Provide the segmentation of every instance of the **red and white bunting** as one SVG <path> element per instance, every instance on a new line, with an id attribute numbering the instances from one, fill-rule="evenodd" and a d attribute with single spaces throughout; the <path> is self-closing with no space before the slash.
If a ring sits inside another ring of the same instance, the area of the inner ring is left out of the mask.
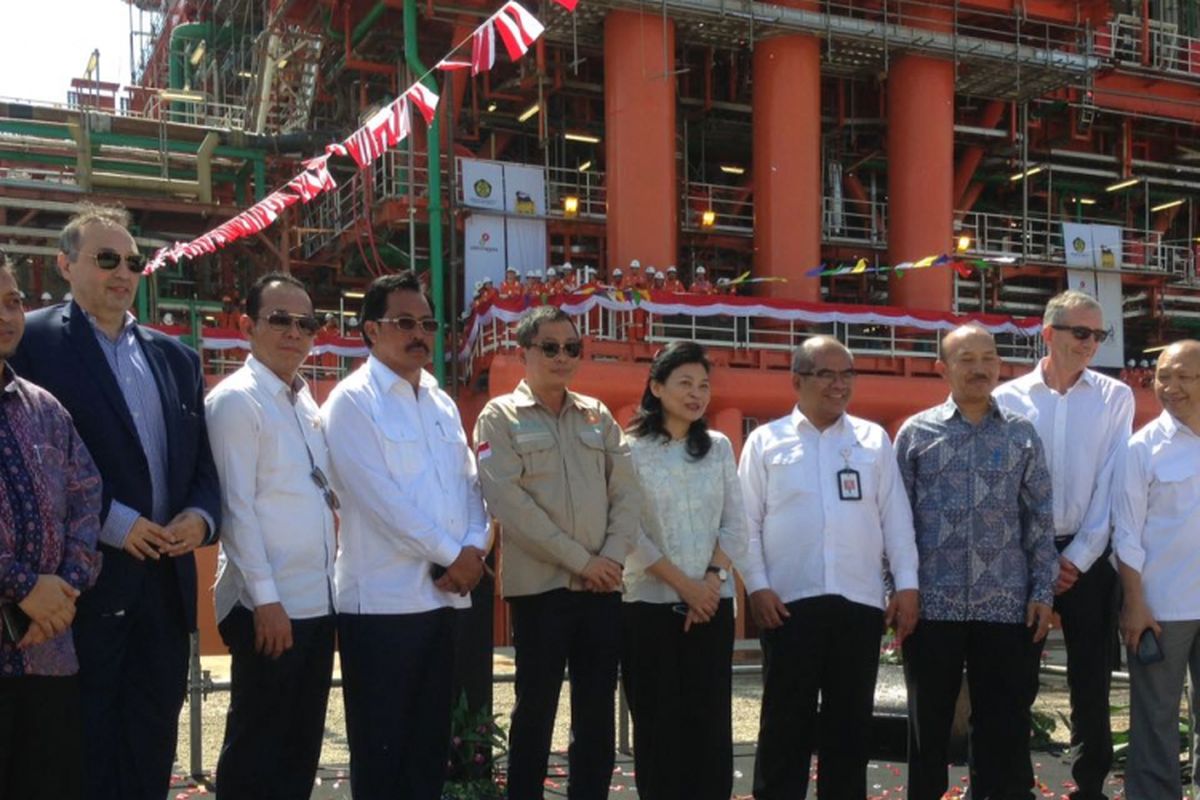
<path id="1" fill-rule="evenodd" d="M 421 113 L 427 124 L 432 124 L 439 100 L 439 95 L 422 84 L 418 81 L 406 91 L 405 97 L 409 98 Z"/>
<path id="2" fill-rule="evenodd" d="M 357 130 L 340 145 L 341 152 L 352 157 L 360 168 L 365 168 L 385 152 L 407 137 L 411 131 L 410 115 L 406 96 L 402 95 L 375 113 Z"/>
<path id="3" fill-rule="evenodd" d="M 444 59 L 436 64 L 436 69 L 444 71 L 454 71 L 471 68 L 472 64 L 468 61 L 463 61 Z"/>
<path id="4" fill-rule="evenodd" d="M 495 65 L 495 32 L 490 19 L 475 31 L 472 37 L 472 49 L 471 66 L 473 75 L 488 71 Z"/>
<path id="5" fill-rule="evenodd" d="M 563 7 L 570 12 L 574 12 L 577 6 L 578 0 L 553 0 L 559 5 Z"/>
<path id="6" fill-rule="evenodd" d="M 492 18 L 509 54 L 511 60 L 516 61 L 526 54 L 530 46 L 540 37 L 544 30 L 544 26 L 515 0 L 509 0 Z"/>

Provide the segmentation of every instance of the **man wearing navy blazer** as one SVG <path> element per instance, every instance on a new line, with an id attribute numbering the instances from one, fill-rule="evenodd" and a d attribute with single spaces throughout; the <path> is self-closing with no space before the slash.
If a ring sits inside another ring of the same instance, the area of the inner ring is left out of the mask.
<path id="1" fill-rule="evenodd" d="M 173 339 L 140 326 L 129 312 L 146 262 L 128 231 L 129 216 L 121 209 L 87 206 L 65 226 L 60 239 L 59 271 L 69 283 L 74 300 L 30 313 L 25 338 L 11 363 L 20 375 L 50 391 L 69 411 L 103 478 L 102 570 L 95 588 L 80 598 L 73 630 L 80 663 L 87 797 L 120 800 L 162 800 L 168 791 L 174 762 L 178 720 L 186 690 L 190 633 L 196 626 L 197 583 L 193 549 L 216 541 L 221 497 L 204 421 L 203 378 L 198 355 Z"/>

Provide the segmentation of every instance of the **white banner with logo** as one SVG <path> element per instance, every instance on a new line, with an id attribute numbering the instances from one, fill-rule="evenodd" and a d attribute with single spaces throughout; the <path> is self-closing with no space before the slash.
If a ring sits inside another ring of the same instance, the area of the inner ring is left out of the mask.
<path id="1" fill-rule="evenodd" d="M 1063 233 L 1066 263 L 1069 268 L 1107 269 L 1119 269 L 1122 263 L 1122 239 L 1121 228 L 1117 226 L 1063 222 Z"/>
<path id="2" fill-rule="evenodd" d="M 528 216 L 546 216 L 545 177 L 543 168 L 507 163 L 503 165 L 505 210 L 512 214 Z"/>
<path id="3" fill-rule="evenodd" d="M 540 219 L 521 219 L 509 216 L 506 220 L 507 226 L 507 253 L 508 265 L 515 267 L 523 277 L 530 269 L 544 273 L 548 265 L 546 222 Z"/>
<path id="4" fill-rule="evenodd" d="M 505 220 L 502 216 L 483 214 L 473 214 L 467 217 L 465 224 L 464 247 L 465 255 L 464 264 L 465 274 L 463 298 L 463 309 L 471 308 L 476 283 L 490 277 L 497 289 L 503 280 L 506 266 Z"/>
<path id="5" fill-rule="evenodd" d="M 461 158 L 463 187 L 462 188 L 464 206 L 490 210 L 499 212 L 505 209 L 504 192 L 504 166 L 498 162 Z"/>
<path id="6" fill-rule="evenodd" d="M 1123 313 L 1123 306 L 1120 274 L 1089 270 L 1068 269 L 1068 288 L 1081 291 L 1099 300 L 1103 310 L 1104 326 L 1112 334 L 1107 341 L 1099 346 L 1092 365 L 1099 367 L 1120 368 L 1124 366 Z"/>

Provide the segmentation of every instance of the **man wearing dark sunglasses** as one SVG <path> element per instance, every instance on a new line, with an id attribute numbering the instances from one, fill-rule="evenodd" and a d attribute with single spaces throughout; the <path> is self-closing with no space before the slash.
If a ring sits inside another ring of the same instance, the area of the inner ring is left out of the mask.
<path id="1" fill-rule="evenodd" d="M 569 391 L 584 348 L 572 319 L 555 306 L 540 306 L 526 313 L 515 331 L 527 377 L 511 393 L 492 399 L 479 416 L 474 437 L 482 484 L 489 511 L 502 523 L 504 538 L 502 592 L 510 605 L 516 649 L 516 702 L 510 733 L 508 800 L 541 800 L 552 733 L 564 669 L 570 665 L 572 740 L 569 757 L 570 797 L 579 800 L 605 800 L 608 796 L 614 757 L 614 697 L 620 641 L 622 566 L 638 535 L 642 498 L 628 446 L 619 427 L 601 401 Z"/>
<path id="2" fill-rule="evenodd" d="M 87 797 L 117 800 L 161 799 L 169 789 L 175 754 L 178 716 L 185 696 L 190 632 L 195 630 L 197 594 L 194 548 L 215 541 L 220 517 L 220 494 L 203 415 L 203 378 L 197 354 L 171 338 L 140 325 L 130 312 L 145 264 L 128 229 L 129 216 L 121 209 L 85 206 L 66 224 L 60 238 L 59 271 L 70 284 L 73 301 L 30 313 L 24 341 L 12 363 L 20 374 L 51 392 L 69 412 L 103 479 L 102 527 L 99 536 L 103 567 L 95 588 L 80 598 L 73 631 L 80 664 Z"/>
<path id="3" fill-rule="evenodd" d="M 206 418 L 222 488 L 223 518 L 215 598 L 220 633 L 232 655 L 231 701 L 217 773 L 217 793 L 225 800 L 304 796 L 311 792 L 320 754 L 333 661 L 335 625 L 332 602 L 336 548 L 334 513 L 340 503 L 325 477 L 329 470 L 329 456 L 317 406 L 299 370 L 310 352 L 319 324 L 304 285 L 289 273 L 274 272 L 261 276 L 249 289 L 239 326 L 252 351 L 244 366 L 220 382 L 206 397 Z"/>
<path id="4" fill-rule="evenodd" d="M 332 477 L 343 502 L 336 576 L 337 623 L 350 755 L 351 791 L 354 798 L 406 798 L 410 800 L 440 800 L 450 729 L 455 610 L 470 607 L 470 594 L 482 577 L 489 529 L 475 466 L 455 403 L 426 369 L 440 327 L 414 273 L 381 276 L 368 287 L 362 304 L 362 335 L 371 353 L 366 362 L 337 386 L 322 409 L 333 469 Z"/>
<path id="5" fill-rule="evenodd" d="M 1048 354 L 1029 373 L 999 386 L 994 395 L 999 405 L 1031 420 L 1042 442 L 1052 480 L 1055 541 L 1059 554 L 1059 573 L 1055 588 L 1054 610 L 1060 615 L 1067 654 L 1071 709 L 1071 742 L 1077 753 L 1072 773 L 1078 788 L 1070 795 L 1075 800 L 1101 800 L 1113 758 L 1109 699 L 1117 610 L 1114 594 L 1119 579 L 1109 559 L 1114 476 L 1119 457 L 1132 432 L 1134 401 L 1128 385 L 1087 368 L 1108 336 L 1101 305 L 1089 295 L 1071 289 L 1051 299 L 1044 312 L 1042 334 Z"/>

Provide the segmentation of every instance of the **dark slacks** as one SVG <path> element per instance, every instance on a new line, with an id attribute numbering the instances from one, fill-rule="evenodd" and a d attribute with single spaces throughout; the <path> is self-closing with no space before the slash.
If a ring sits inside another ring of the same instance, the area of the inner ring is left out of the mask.
<path id="1" fill-rule="evenodd" d="M 971 796 L 976 800 L 1010 800 L 1031 798 L 1034 778 L 1030 760 L 1031 706 L 1036 694 L 1030 689 L 1036 679 L 1038 648 L 1033 645 L 1031 630 L 1021 623 L 953 622 L 921 620 L 903 646 L 904 667 L 908 696 L 909 738 L 909 800 L 939 800 L 948 788 L 948 743 L 965 663 L 971 700 L 970 743 L 972 766 Z"/>
<path id="2" fill-rule="evenodd" d="M 83 603 L 79 607 L 73 629 L 79 662 L 83 718 L 86 793 L 90 800 L 162 800 L 169 788 L 176 754 L 178 720 L 186 692 L 189 642 L 173 561 L 165 558 L 147 564 L 145 579 L 135 599 L 125 609 L 99 608 Z"/>
<path id="3" fill-rule="evenodd" d="M 781 627 L 762 632 L 764 684 L 753 788 L 755 800 L 790 800 L 806 797 L 812 755 L 819 750 L 818 795 L 824 800 L 847 798 L 862 800 L 866 795 L 866 770 L 869 756 L 871 723 L 883 622 L 883 611 L 830 594 L 786 604 L 791 615 Z"/>
<path id="4" fill-rule="evenodd" d="M 1080 800 L 1099 800 L 1104 797 L 1103 787 L 1112 764 L 1113 752 L 1110 712 L 1111 673 L 1115 654 L 1114 642 L 1117 611 L 1116 598 L 1117 576 L 1107 557 L 1103 557 L 1078 578 L 1071 590 L 1055 598 L 1054 609 L 1060 615 L 1066 648 L 1071 709 L 1071 744 L 1076 753 L 1072 774 L 1078 788 L 1071 796 Z"/>
<path id="5" fill-rule="evenodd" d="M 354 800 L 440 800 L 450 743 L 450 721 L 453 665 L 454 609 L 447 608 L 410 614 L 339 614 L 337 622 L 351 771 L 351 792 Z"/>
<path id="6" fill-rule="evenodd" d="M 292 621 L 293 646 L 275 660 L 256 652 L 253 613 L 239 604 L 219 624 L 220 633 L 232 655 L 232 687 L 223 745 L 217 767 L 216 788 L 221 800 L 309 800 L 321 752 L 334 651 L 335 623 L 334 615 Z"/>
<path id="7" fill-rule="evenodd" d="M 614 765 L 615 725 L 615 694 L 620 647 L 621 599 L 618 593 L 575 592 L 565 589 L 509 599 L 514 640 L 516 668 L 515 682 L 516 702 L 512 716 L 508 765 L 508 800 L 541 800 L 564 669 L 570 668 L 571 740 L 568 753 L 569 771 L 568 800 L 607 800 Z"/>
<path id="8" fill-rule="evenodd" d="M 636 602 L 623 604 L 621 678 L 633 722 L 635 773 L 638 795 L 641 800 L 729 800 L 732 792 L 732 731 L 731 708 L 732 651 L 734 631 L 733 600 L 724 599 L 712 621 L 683 630 L 685 616 L 673 610 L 674 604 Z"/>
<path id="9" fill-rule="evenodd" d="M 75 800 L 82 797 L 83 756 L 79 681 L 77 677 L 20 676 L 0 678 L 0 800 Z"/>

